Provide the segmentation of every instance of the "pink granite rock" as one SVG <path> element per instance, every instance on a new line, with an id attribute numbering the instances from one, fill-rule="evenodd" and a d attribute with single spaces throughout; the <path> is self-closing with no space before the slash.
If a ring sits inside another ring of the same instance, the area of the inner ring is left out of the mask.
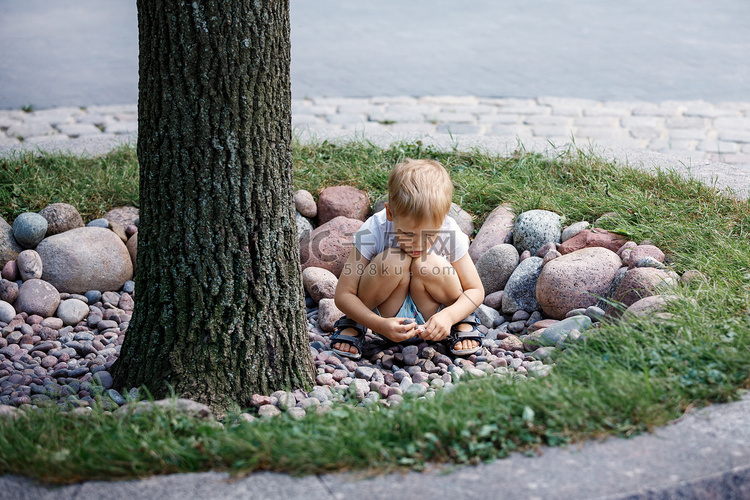
<path id="1" fill-rule="evenodd" d="M 616 252 L 618 256 L 622 256 L 622 253 L 626 250 L 631 250 L 637 246 L 639 245 L 633 241 L 628 241 L 622 245 Z"/>
<path id="2" fill-rule="evenodd" d="M 528 333 L 531 333 L 542 330 L 554 324 L 559 322 L 559 320 L 551 319 L 544 319 L 533 323 L 527 328 Z"/>
<path id="3" fill-rule="evenodd" d="M 18 297 L 14 306 L 18 312 L 24 312 L 30 315 L 36 314 L 42 317 L 46 317 L 53 316 L 59 306 L 60 300 L 60 296 L 58 290 L 51 284 L 40 279 L 31 279 L 23 283 L 19 290 Z"/>
<path id="4" fill-rule="evenodd" d="M 622 303 L 627 308 L 642 298 L 652 296 L 676 286 L 678 281 L 673 275 L 666 271 L 650 267 L 628 269 L 612 298 L 613 301 Z M 610 304 L 606 309 L 606 315 L 612 317 L 618 317 L 623 313 L 620 309 Z"/>
<path id="5" fill-rule="evenodd" d="M 585 229 L 573 237 L 561 244 L 558 250 L 562 256 L 583 248 L 602 247 L 612 251 L 617 252 L 627 240 L 621 235 L 607 231 L 603 229 L 596 228 L 592 230 Z"/>
<path id="6" fill-rule="evenodd" d="M 496 292 L 491 293 L 486 296 L 483 302 L 484 304 L 493 309 L 499 310 L 501 307 L 504 291 L 501 290 Z"/>
<path id="7" fill-rule="evenodd" d="M 506 206 L 499 206 L 489 214 L 485 221 L 480 228 L 476 236 L 469 247 L 469 254 L 473 261 L 477 262 L 484 253 L 491 248 L 499 244 L 506 243 L 506 239 L 512 230 L 513 226 L 514 215 Z"/>
<path id="8" fill-rule="evenodd" d="M 304 237 L 300 243 L 300 259 L 303 270 L 309 267 L 319 267 L 331 271 L 337 278 L 340 274 L 353 246 L 354 235 L 364 222 L 360 220 L 347 218 L 343 216 L 339 216 L 320 226 Z"/>
<path id="9" fill-rule="evenodd" d="M 595 305 L 600 297 L 603 297 L 612 283 L 621 264 L 620 260 L 614 252 L 600 247 L 593 247 L 579 250 L 559 257 L 548 262 L 543 268 L 536 285 L 536 297 L 545 315 L 551 318 L 561 320 L 565 318 L 567 313 L 573 309 L 584 308 Z"/>
<path id="10" fill-rule="evenodd" d="M 327 269 L 315 267 L 308 267 L 303 270 L 302 275 L 303 284 L 304 288 L 313 299 L 317 302 L 324 298 L 333 299 L 338 281 L 336 276 Z"/>
<path id="11" fill-rule="evenodd" d="M 557 258 L 561 256 L 560 252 L 556 250 L 549 250 L 545 255 L 543 259 L 543 266 L 547 265 L 550 261 Z"/>
<path id="12" fill-rule="evenodd" d="M 629 257 L 629 267 L 634 268 L 640 260 L 646 257 L 650 257 L 661 263 L 664 262 L 665 255 L 663 251 L 654 245 L 638 245 L 631 250 Z"/>
<path id="13" fill-rule="evenodd" d="M 79 227 L 84 227 L 83 219 L 80 214 L 74 206 L 64 203 L 53 203 L 42 209 L 39 214 L 47 220 L 48 225 L 45 237 L 61 233 Z"/>
<path id="14" fill-rule="evenodd" d="M 319 197 L 318 208 L 318 223 L 322 225 L 336 217 L 343 216 L 350 219 L 365 221 L 369 213 L 369 196 L 365 192 L 350 186 L 333 186 L 322 190 Z"/>
<path id="15" fill-rule="evenodd" d="M 2 269 L 1 275 L 3 279 L 13 281 L 17 281 L 20 277 L 16 260 L 10 260 L 6 262 Z"/>
<path id="16" fill-rule="evenodd" d="M 110 223 L 115 222 L 124 228 L 130 225 L 135 225 L 139 218 L 139 212 L 138 208 L 130 206 L 126 206 L 124 207 L 117 207 L 110 210 L 104 214 L 103 218 L 107 219 Z"/>

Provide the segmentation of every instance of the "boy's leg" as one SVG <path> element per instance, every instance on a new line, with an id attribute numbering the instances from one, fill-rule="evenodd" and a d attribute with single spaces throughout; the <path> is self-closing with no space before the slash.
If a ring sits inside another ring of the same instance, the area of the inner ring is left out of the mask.
<path id="1" fill-rule="evenodd" d="M 428 318 L 437 312 L 441 305 L 450 306 L 459 298 L 463 291 L 457 273 L 451 264 L 444 258 L 435 254 L 424 254 L 419 258 L 412 261 L 411 269 L 412 275 L 409 291 L 413 301 L 424 318 Z M 456 346 L 460 349 L 468 349 L 476 347 L 479 343 L 475 340 L 463 340 Z M 459 324 L 457 328 L 461 331 L 470 331 L 472 327 L 466 324 Z"/>
<path id="2" fill-rule="evenodd" d="M 389 248 L 374 257 L 365 269 L 358 285 L 357 295 L 369 309 L 377 308 L 381 315 L 385 317 L 391 317 L 396 315 L 409 292 L 411 257 L 398 248 Z M 331 346 L 341 351 L 356 353 L 357 348 L 342 342 Z M 346 335 L 356 336 L 357 332 L 352 329 L 347 329 L 341 332 Z"/>

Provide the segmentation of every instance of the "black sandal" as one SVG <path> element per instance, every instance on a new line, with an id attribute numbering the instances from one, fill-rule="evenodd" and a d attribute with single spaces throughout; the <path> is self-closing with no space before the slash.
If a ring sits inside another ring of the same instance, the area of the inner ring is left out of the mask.
<path id="1" fill-rule="evenodd" d="M 330 337 L 332 351 L 338 355 L 350 358 L 356 361 L 361 358 L 364 346 L 366 328 L 348 317 L 344 316 L 335 323 L 336 331 Z M 333 343 L 344 342 L 358 349 L 357 353 L 342 351 L 333 347 Z M 345 335 L 340 332 L 349 328 L 353 329 L 360 334 L 355 337 L 349 335 Z"/>
<path id="2" fill-rule="evenodd" d="M 468 356 L 477 352 L 482 346 L 482 340 L 484 336 L 478 328 L 479 323 L 476 318 L 475 314 L 472 313 L 466 318 L 460 321 L 451 327 L 450 333 L 448 337 L 448 345 L 452 354 L 459 356 Z M 476 340 L 479 345 L 474 348 L 466 349 L 455 349 L 456 344 L 464 340 Z M 460 331 L 457 327 L 461 324 L 468 324 L 472 325 L 472 330 L 468 331 Z"/>

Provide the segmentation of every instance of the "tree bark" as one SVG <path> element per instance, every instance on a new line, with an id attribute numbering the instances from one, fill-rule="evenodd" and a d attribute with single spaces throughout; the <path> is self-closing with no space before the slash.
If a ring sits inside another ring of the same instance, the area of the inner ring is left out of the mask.
<path id="1" fill-rule="evenodd" d="M 274 390 L 312 385 L 314 370 L 307 338 L 293 203 L 293 172 L 291 154 L 291 120 L 289 0 L 198 0 L 191 2 L 155 0 L 138 0 L 139 44 L 139 113 L 140 215 L 136 277 L 136 307 L 119 358 L 113 367 L 116 386 L 128 388 L 145 385 L 156 398 L 168 395 L 171 386 L 176 394 L 204 403 L 221 412 L 233 405 L 247 406 L 253 393 L 271 394 Z"/>

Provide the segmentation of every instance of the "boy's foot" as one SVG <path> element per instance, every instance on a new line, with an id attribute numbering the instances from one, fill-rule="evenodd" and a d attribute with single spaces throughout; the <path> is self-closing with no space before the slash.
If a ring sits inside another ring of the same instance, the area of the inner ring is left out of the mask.
<path id="1" fill-rule="evenodd" d="M 332 344 L 332 349 L 353 354 L 359 354 L 359 351 L 355 345 L 349 343 L 343 342 L 337 342 Z M 358 332 L 352 328 L 348 328 L 339 332 L 343 335 L 354 337 L 359 337 Z"/>
<path id="2" fill-rule="evenodd" d="M 466 350 L 475 350 L 481 345 L 479 341 L 475 339 L 466 339 L 462 340 L 455 344 L 454 349 L 461 351 Z M 455 326 L 460 331 L 465 332 L 469 332 L 473 330 L 472 325 L 465 323 L 460 323 Z"/>
<path id="3" fill-rule="evenodd" d="M 365 328 L 354 321 L 344 316 L 335 323 L 336 331 L 331 337 L 332 350 L 341 356 L 347 357 L 356 360 L 360 359 L 364 344 L 365 338 Z"/>
<path id="4" fill-rule="evenodd" d="M 468 356 L 477 352 L 481 346 L 481 341 L 484 336 L 477 328 L 478 323 L 473 313 L 468 317 L 454 325 L 451 329 L 448 339 L 448 346 L 452 354 L 459 356 Z"/>

